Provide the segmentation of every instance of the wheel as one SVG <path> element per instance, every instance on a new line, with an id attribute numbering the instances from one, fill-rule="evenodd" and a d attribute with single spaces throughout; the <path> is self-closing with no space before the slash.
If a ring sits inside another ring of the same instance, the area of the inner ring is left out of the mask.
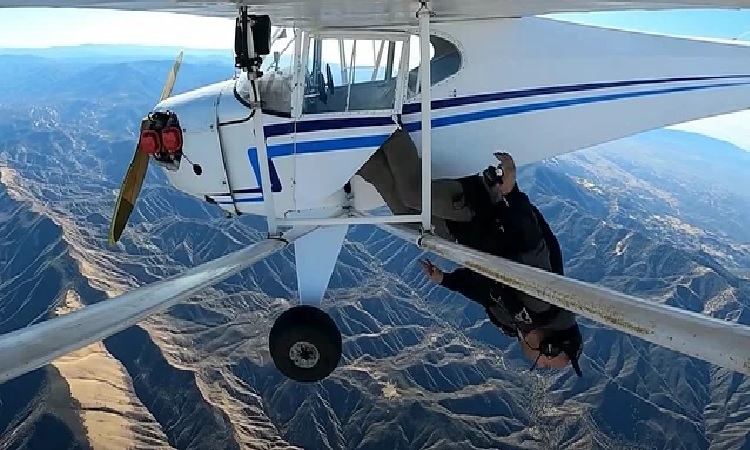
<path id="1" fill-rule="evenodd" d="M 276 367 L 285 376 L 295 381 L 308 383 L 315 382 L 325 379 L 337 366 L 340 360 L 342 352 L 342 340 L 340 332 L 334 321 L 327 313 L 316 307 L 308 305 L 301 305 L 290 308 L 277 318 L 270 332 L 269 339 L 269 351 Z"/>

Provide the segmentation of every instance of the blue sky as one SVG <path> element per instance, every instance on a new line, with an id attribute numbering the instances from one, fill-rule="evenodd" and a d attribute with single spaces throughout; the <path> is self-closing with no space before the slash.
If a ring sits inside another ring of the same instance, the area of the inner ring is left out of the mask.
<path id="1" fill-rule="evenodd" d="M 731 39 L 746 33 L 741 39 L 750 40 L 750 10 L 676 10 L 674 11 L 640 11 L 609 13 L 566 14 L 549 16 L 562 19 L 590 24 L 624 29 L 684 36 L 696 36 Z"/>
<path id="2" fill-rule="evenodd" d="M 230 19 L 208 18 L 166 13 L 60 9 L 0 9 L 0 47 L 42 47 L 75 45 L 95 43 L 108 44 L 131 44 L 177 46 L 186 48 L 231 49 L 233 44 L 234 21 Z M 680 10 L 664 11 L 573 14 L 555 15 L 550 17 L 582 23 L 632 30 L 676 35 L 731 39 L 739 36 L 741 40 L 750 41 L 750 10 Z M 680 125 L 671 128 L 697 132 L 728 141 L 750 151 L 750 133 L 746 132 L 750 120 L 750 112 L 741 112 Z M 158 30 L 159 40 L 155 43 L 152 33 L 139 33 L 135 30 Z"/>

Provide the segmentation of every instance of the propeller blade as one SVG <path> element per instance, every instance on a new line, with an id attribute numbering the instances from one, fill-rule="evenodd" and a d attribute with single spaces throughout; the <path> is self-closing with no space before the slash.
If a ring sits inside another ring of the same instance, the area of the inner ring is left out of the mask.
<path id="1" fill-rule="evenodd" d="M 139 144 L 138 144 L 120 189 L 109 231 L 109 245 L 114 245 L 120 238 L 127 224 L 129 218 L 135 206 L 135 202 L 140 192 L 148 168 L 149 158 L 148 154 L 139 150 Z M 183 52 L 180 51 L 168 76 L 160 98 L 160 102 L 171 96 L 178 72 L 183 58 Z M 148 119 L 144 118 L 141 123 L 139 134 L 139 140 L 141 134 L 148 126 Z"/>
<path id="2" fill-rule="evenodd" d="M 136 199 L 139 194 L 148 168 L 149 156 L 148 154 L 139 150 L 137 145 L 135 151 L 120 189 L 109 233 L 109 245 L 114 245 L 119 239 L 134 208 Z M 141 124 L 141 132 L 147 125 L 147 119 L 144 119 Z"/>
<path id="3" fill-rule="evenodd" d="M 183 51 L 181 50 L 176 59 L 172 69 L 169 74 L 161 95 L 160 101 L 163 101 L 171 95 L 176 79 L 177 73 L 181 65 L 183 56 Z"/>

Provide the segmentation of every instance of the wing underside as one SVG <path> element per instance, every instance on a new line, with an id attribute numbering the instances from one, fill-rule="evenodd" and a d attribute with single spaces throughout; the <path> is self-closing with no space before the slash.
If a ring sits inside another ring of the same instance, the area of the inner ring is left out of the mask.
<path id="1" fill-rule="evenodd" d="M 404 226 L 379 225 L 386 231 L 407 241 L 417 241 L 422 249 L 436 254 L 460 265 L 540 299 L 612 328 L 661 346 L 708 362 L 724 368 L 747 374 L 750 370 L 750 328 L 737 323 L 638 298 L 601 286 L 586 283 L 491 255 L 430 235 L 421 237 L 417 232 Z"/>
<path id="2" fill-rule="evenodd" d="M 307 27 L 350 27 L 416 25 L 415 13 L 419 7 L 419 2 L 414 0 L 257 0 L 249 4 L 251 12 L 270 15 L 275 25 Z M 678 9 L 687 8 L 750 8 L 750 0 L 625 0 L 621 1 L 585 0 L 441 0 L 432 2 L 430 7 L 436 14 L 434 21 L 513 17 L 521 17 L 571 12 Z M 236 3 L 227 1 L 137 0 L 108 1 L 102 0 L 0 0 L 0 7 L 51 7 L 116 9 L 121 10 L 173 12 L 201 16 L 234 18 L 237 10 Z"/>
<path id="3" fill-rule="evenodd" d="M 203 289 L 215 284 L 284 249 L 289 244 L 315 230 L 313 227 L 299 227 L 286 232 L 281 239 L 265 239 L 245 248 L 190 269 L 181 274 L 132 290 L 116 298 L 90 305 L 78 311 L 35 324 L 0 336 L 0 383 L 41 367 L 59 357 L 105 338 L 134 325 L 152 315 L 165 310 L 176 303 L 190 298 Z"/>

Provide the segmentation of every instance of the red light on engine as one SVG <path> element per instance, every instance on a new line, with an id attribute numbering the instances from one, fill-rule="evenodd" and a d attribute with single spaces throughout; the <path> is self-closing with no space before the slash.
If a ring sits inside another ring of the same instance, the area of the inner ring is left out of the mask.
<path id="1" fill-rule="evenodd" d="M 181 130 L 176 127 L 171 126 L 166 128 L 161 131 L 161 135 L 164 149 L 167 153 L 175 153 L 181 150 L 182 146 L 182 139 Z"/>
<path id="2" fill-rule="evenodd" d="M 152 155 L 160 151 L 160 146 L 158 136 L 156 132 L 152 130 L 145 130 L 141 133 L 139 145 L 140 150 L 150 155 Z"/>

